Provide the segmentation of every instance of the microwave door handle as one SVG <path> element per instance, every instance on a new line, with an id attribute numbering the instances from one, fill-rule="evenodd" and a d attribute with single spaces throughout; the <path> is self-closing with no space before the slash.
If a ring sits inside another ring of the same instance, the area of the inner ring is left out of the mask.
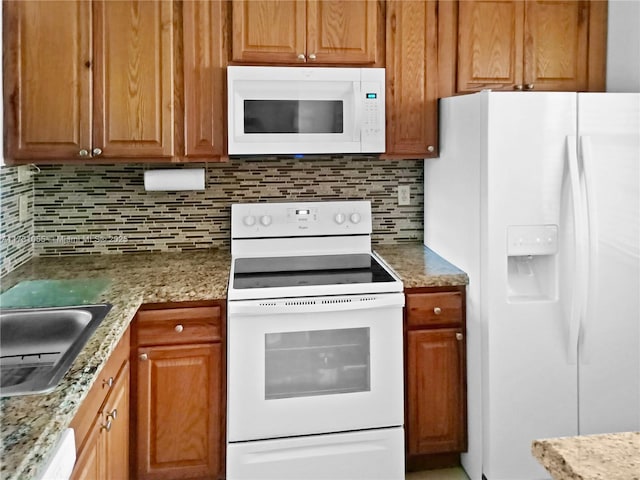
<path id="1" fill-rule="evenodd" d="M 361 96 L 361 84 L 358 80 L 353 83 L 354 98 L 355 106 L 354 124 L 353 131 L 353 142 L 361 142 L 361 126 L 362 114 L 363 102 Z"/>

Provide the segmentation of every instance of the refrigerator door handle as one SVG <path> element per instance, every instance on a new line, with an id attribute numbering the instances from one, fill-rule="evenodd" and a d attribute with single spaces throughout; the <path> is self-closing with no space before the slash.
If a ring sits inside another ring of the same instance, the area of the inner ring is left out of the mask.
<path id="1" fill-rule="evenodd" d="M 586 327 L 589 298 L 592 298 L 591 291 L 594 285 L 593 276 L 594 270 L 597 266 L 596 257 L 597 253 L 596 248 L 596 227 L 594 201 L 592 194 L 593 190 L 592 165 L 592 155 L 591 138 L 588 136 L 580 136 L 580 152 L 582 161 L 584 201 L 586 227 L 585 230 L 585 242 L 584 261 L 583 294 L 581 307 L 582 321 L 581 332 L 579 340 L 580 344 L 580 363 L 588 363 L 587 344 L 585 336 L 588 330 Z"/>
<path id="2" fill-rule="evenodd" d="M 580 334 L 581 317 L 584 293 L 582 288 L 584 275 L 584 245 L 585 233 L 583 229 L 583 214 L 582 209 L 583 205 L 580 184 L 580 179 L 576 136 L 567 136 L 567 143 L 569 174 L 573 207 L 575 246 L 575 266 L 573 282 L 575 287 L 572 299 L 569 323 L 569 330 L 567 346 L 567 353 L 568 363 L 572 365 L 577 364 L 578 348 L 578 342 Z"/>

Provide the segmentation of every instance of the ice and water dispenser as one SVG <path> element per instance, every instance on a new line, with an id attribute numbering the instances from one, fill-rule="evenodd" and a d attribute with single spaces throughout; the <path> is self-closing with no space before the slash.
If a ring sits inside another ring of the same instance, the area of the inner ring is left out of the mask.
<path id="1" fill-rule="evenodd" d="M 507 227 L 507 249 L 508 261 L 507 284 L 507 297 L 510 302 L 552 301 L 557 298 L 557 277 L 558 225 L 518 225 Z"/>

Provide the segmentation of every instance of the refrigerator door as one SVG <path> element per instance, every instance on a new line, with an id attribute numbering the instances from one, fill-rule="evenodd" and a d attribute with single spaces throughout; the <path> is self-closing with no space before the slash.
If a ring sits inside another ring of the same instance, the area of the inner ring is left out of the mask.
<path id="1" fill-rule="evenodd" d="M 585 307 L 586 313 L 581 330 L 579 373 L 579 434 L 591 434 L 621 431 L 640 430 L 640 271 L 640 137 L 640 94 L 579 94 L 580 149 L 585 182 L 589 224 L 589 285 Z"/>
<path id="2" fill-rule="evenodd" d="M 485 158 L 482 163 L 484 190 L 481 197 L 486 204 L 481 215 L 485 238 L 481 251 L 483 317 L 482 322 L 482 364 L 484 434 L 483 472 L 488 480 L 528 480 L 548 478 L 548 474 L 531 455 L 531 443 L 534 439 L 577 434 L 577 367 L 570 339 L 569 311 L 574 292 L 571 286 L 575 280 L 574 248 L 566 242 L 571 239 L 575 208 L 571 208 L 571 183 L 566 181 L 570 148 L 566 138 L 576 135 L 576 94 L 572 93 L 487 93 L 487 125 Z"/>

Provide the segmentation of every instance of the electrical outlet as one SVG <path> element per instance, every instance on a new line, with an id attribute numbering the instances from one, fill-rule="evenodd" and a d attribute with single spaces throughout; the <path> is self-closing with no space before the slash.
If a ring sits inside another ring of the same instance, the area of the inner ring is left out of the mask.
<path id="1" fill-rule="evenodd" d="M 410 186 L 408 185 L 398 185 L 398 205 L 401 206 L 410 205 Z"/>
<path id="2" fill-rule="evenodd" d="M 30 165 L 22 165 L 18 167 L 17 171 L 18 175 L 18 182 L 20 183 L 24 183 L 30 180 L 31 176 L 31 169 Z"/>
<path id="3" fill-rule="evenodd" d="M 29 201 L 27 195 L 19 195 L 19 221 L 24 222 L 28 221 L 31 217 L 29 209 Z"/>

